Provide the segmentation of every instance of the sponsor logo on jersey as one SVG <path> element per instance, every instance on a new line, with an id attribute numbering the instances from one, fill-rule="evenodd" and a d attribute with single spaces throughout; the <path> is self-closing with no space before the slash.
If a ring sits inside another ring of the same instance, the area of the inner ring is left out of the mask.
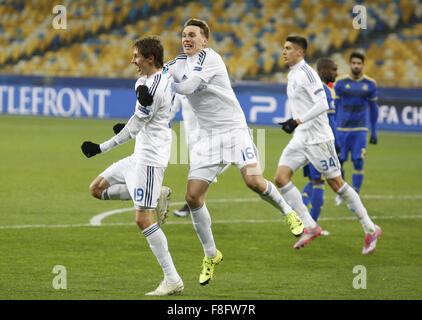
<path id="1" fill-rule="evenodd" d="M 138 108 L 138 110 L 142 112 L 147 115 L 149 115 L 150 111 L 150 110 L 145 107 L 141 105 L 139 105 Z"/>
<path id="2" fill-rule="evenodd" d="M 202 67 L 198 66 L 196 66 L 196 68 L 195 66 L 193 70 L 196 71 L 201 71 L 202 69 Z"/>
<path id="3" fill-rule="evenodd" d="M 321 88 L 317 89 L 314 93 L 314 95 L 316 95 L 320 92 L 323 91 L 323 88 Z"/>

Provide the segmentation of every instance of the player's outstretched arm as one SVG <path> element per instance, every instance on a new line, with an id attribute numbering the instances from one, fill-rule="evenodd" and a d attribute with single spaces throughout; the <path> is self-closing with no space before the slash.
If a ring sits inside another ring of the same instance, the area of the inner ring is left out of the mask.
<path id="1" fill-rule="evenodd" d="M 129 119 L 128 124 L 119 123 L 113 126 L 113 130 L 116 135 L 110 139 L 100 144 L 96 144 L 92 142 L 88 141 L 84 142 L 81 147 L 82 151 L 88 158 L 94 156 L 99 153 L 105 153 L 119 145 L 123 144 L 133 139 L 137 135 L 144 125 L 145 121 L 141 118 L 135 114 Z M 149 91 L 148 86 L 142 85 L 137 87 L 136 92 L 138 102 L 144 107 L 150 106 L 153 102 L 153 98 Z"/>
<path id="2" fill-rule="evenodd" d="M 184 81 L 179 83 L 173 83 L 171 84 L 172 90 L 173 90 L 177 93 L 184 95 L 192 94 L 200 85 L 202 80 L 199 76 L 193 76 L 187 80 Z"/>

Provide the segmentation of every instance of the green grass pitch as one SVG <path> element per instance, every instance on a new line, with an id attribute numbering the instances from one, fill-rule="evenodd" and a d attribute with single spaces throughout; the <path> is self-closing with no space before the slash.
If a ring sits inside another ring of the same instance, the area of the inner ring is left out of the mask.
<path id="1" fill-rule="evenodd" d="M 134 212 L 130 209 L 104 218 L 101 226 L 90 226 L 90 219 L 103 212 L 133 207 L 130 201 L 100 201 L 91 197 L 88 190 L 89 183 L 110 164 L 132 153 L 133 141 L 106 154 L 87 159 L 80 151 L 82 140 L 101 142 L 111 137 L 114 120 L 70 119 L 19 117 L 1 115 L 0 120 L 0 251 L 0 299 L 175 299 L 203 300 L 250 299 L 284 300 L 297 299 L 422 299 L 422 135 L 379 133 L 379 145 L 368 145 L 364 182 L 361 195 L 370 215 L 384 230 L 375 252 L 367 257 L 361 254 L 364 235 L 359 223 L 345 206 L 334 207 L 334 192 L 327 187 L 320 225 L 332 233 L 327 237 L 321 236 L 299 251 L 292 248 L 296 240 L 289 232 L 280 214 L 246 187 L 237 169 L 233 166 L 219 177 L 209 190 L 207 202 L 213 221 L 213 230 L 217 247 L 224 253 L 224 260 L 216 269 L 215 276 L 208 286 L 200 287 L 198 280 L 203 252 L 189 218 L 178 218 L 169 213 L 168 221 L 162 228 L 167 237 L 171 254 L 186 287 L 181 296 L 158 298 L 145 296 L 146 292 L 153 290 L 162 279 L 162 272 L 144 237 L 134 222 Z M 277 128 L 261 127 L 265 132 L 265 178 L 272 180 L 280 154 L 290 137 Z M 188 165 L 170 164 L 166 172 L 164 184 L 173 188 L 171 211 L 183 203 Z M 67 289 L 54 289 L 53 281 L 56 276 L 52 271 L 57 264 L 66 267 Z M 366 267 L 366 289 L 354 289 L 354 278 L 363 274 L 352 272 L 357 264 Z M 293 177 L 294 182 L 301 190 L 306 182 L 299 170 Z M 351 164 L 346 162 L 346 179 L 350 182 L 352 169 Z M 175 123 L 172 129 L 179 134 L 179 125 Z M 253 127 L 256 136 L 259 128 Z"/>

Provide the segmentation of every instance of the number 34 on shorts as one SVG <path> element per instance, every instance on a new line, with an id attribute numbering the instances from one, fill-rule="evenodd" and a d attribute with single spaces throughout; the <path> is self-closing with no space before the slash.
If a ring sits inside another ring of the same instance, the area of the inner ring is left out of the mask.
<path id="1" fill-rule="evenodd" d="M 322 166 L 323 171 L 327 171 L 329 168 L 330 167 L 336 167 L 336 163 L 334 159 L 331 156 L 328 161 L 327 163 L 327 160 L 320 160 L 320 162 Z"/>

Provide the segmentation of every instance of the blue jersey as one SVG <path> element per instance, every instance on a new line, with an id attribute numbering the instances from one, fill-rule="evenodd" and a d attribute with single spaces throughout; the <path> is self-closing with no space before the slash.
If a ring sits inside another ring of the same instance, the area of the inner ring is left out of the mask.
<path id="1" fill-rule="evenodd" d="M 339 145 L 337 140 L 336 119 L 336 110 L 335 106 L 334 97 L 335 95 L 334 90 L 329 87 L 324 83 L 323 84 L 323 85 L 326 95 L 329 107 L 329 111 L 328 109 L 327 111 L 329 122 L 329 124 L 333 132 L 335 138 L 335 142 L 336 146 Z"/>
<path id="2" fill-rule="evenodd" d="M 375 128 L 378 115 L 376 81 L 365 75 L 361 78 L 357 80 L 352 79 L 348 74 L 339 78 L 335 83 L 334 88 L 336 96 L 335 98 L 337 126 L 337 131 L 368 131 L 369 124 L 371 124 L 372 133 L 375 134 Z"/>

